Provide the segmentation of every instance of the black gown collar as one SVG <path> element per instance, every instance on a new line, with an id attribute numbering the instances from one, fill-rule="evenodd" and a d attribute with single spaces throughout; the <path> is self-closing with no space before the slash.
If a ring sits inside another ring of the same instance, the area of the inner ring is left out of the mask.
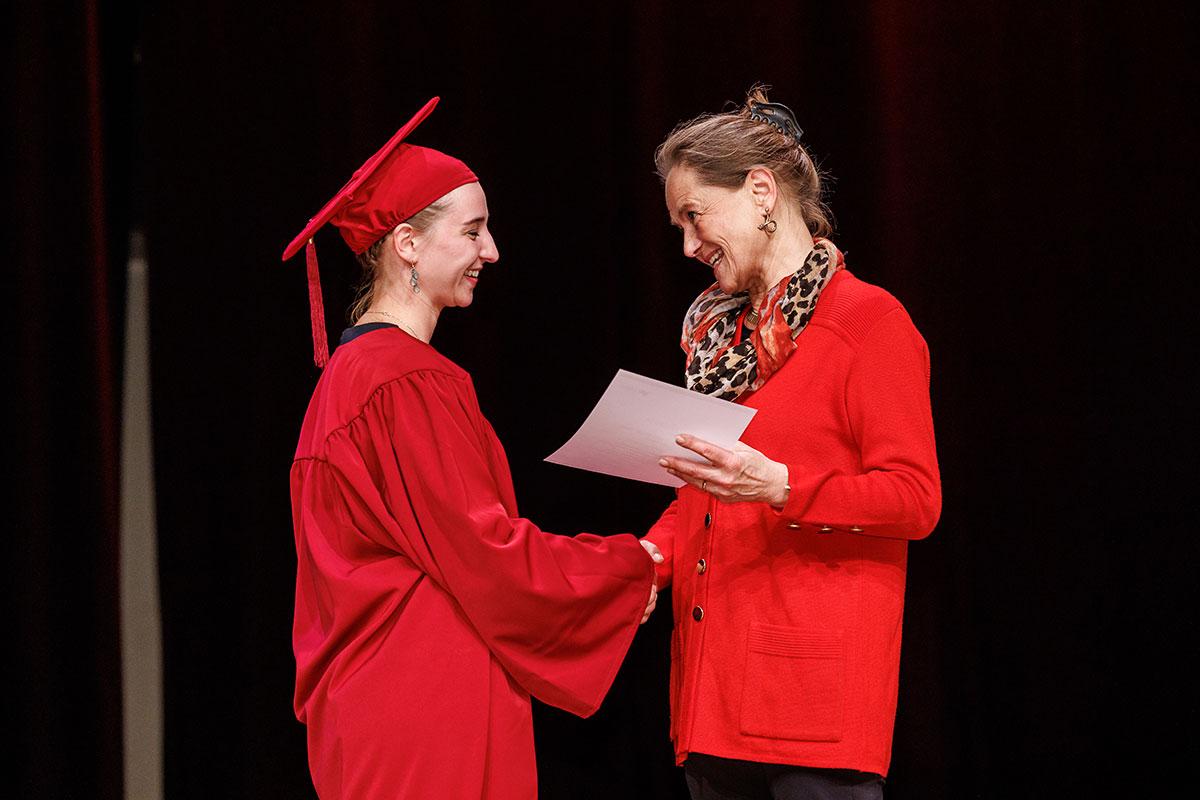
<path id="1" fill-rule="evenodd" d="M 398 326 L 394 324 L 385 322 L 374 322 L 370 323 L 365 323 L 346 328 L 342 333 L 339 340 L 339 346 L 344 345 L 358 337 L 367 333 L 387 328 L 397 328 Z"/>

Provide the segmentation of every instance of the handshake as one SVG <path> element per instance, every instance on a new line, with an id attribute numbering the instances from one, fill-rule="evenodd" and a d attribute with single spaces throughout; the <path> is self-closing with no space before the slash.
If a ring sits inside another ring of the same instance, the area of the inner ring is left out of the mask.
<path id="1" fill-rule="evenodd" d="M 647 621 L 655 609 L 657 601 L 657 578 L 652 585 L 649 600 L 641 621 L 641 625 Z M 645 549 L 654 563 L 659 564 L 663 562 L 664 558 L 656 545 L 648 540 L 643 539 L 639 542 Z"/>

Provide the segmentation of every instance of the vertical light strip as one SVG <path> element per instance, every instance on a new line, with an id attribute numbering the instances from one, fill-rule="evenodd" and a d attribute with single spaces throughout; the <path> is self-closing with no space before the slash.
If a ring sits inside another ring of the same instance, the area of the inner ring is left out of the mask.
<path id="1" fill-rule="evenodd" d="M 139 230 L 131 234 L 127 289 L 121 441 L 120 550 L 121 634 L 124 736 L 124 783 L 126 800 L 160 800 L 163 796 L 163 729 L 161 619 L 159 601 L 151 415 L 148 282 L 144 238 Z"/>

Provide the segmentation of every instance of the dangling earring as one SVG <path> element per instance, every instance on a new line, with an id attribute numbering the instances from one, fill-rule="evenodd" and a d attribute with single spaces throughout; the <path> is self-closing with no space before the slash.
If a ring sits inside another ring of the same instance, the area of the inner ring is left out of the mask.
<path id="1" fill-rule="evenodd" d="M 411 269 L 410 276 L 410 284 L 411 288 L 414 293 L 420 293 L 420 288 L 418 284 L 419 276 L 414 264 Z"/>
<path id="2" fill-rule="evenodd" d="M 770 237 L 777 231 L 777 221 L 771 218 L 770 211 L 762 211 L 764 222 L 757 227 L 758 230 L 763 231 Z"/>

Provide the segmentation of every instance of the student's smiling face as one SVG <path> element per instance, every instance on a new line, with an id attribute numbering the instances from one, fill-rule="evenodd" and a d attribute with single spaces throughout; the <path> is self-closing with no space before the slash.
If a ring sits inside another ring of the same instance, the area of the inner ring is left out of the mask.
<path id="1" fill-rule="evenodd" d="M 474 290 L 486 265 L 498 262 L 499 253 L 488 227 L 488 211 L 486 197 L 479 182 L 473 182 L 457 188 L 437 202 L 447 205 L 430 227 L 415 237 L 420 290 L 437 308 L 469 306 L 473 300 Z"/>

